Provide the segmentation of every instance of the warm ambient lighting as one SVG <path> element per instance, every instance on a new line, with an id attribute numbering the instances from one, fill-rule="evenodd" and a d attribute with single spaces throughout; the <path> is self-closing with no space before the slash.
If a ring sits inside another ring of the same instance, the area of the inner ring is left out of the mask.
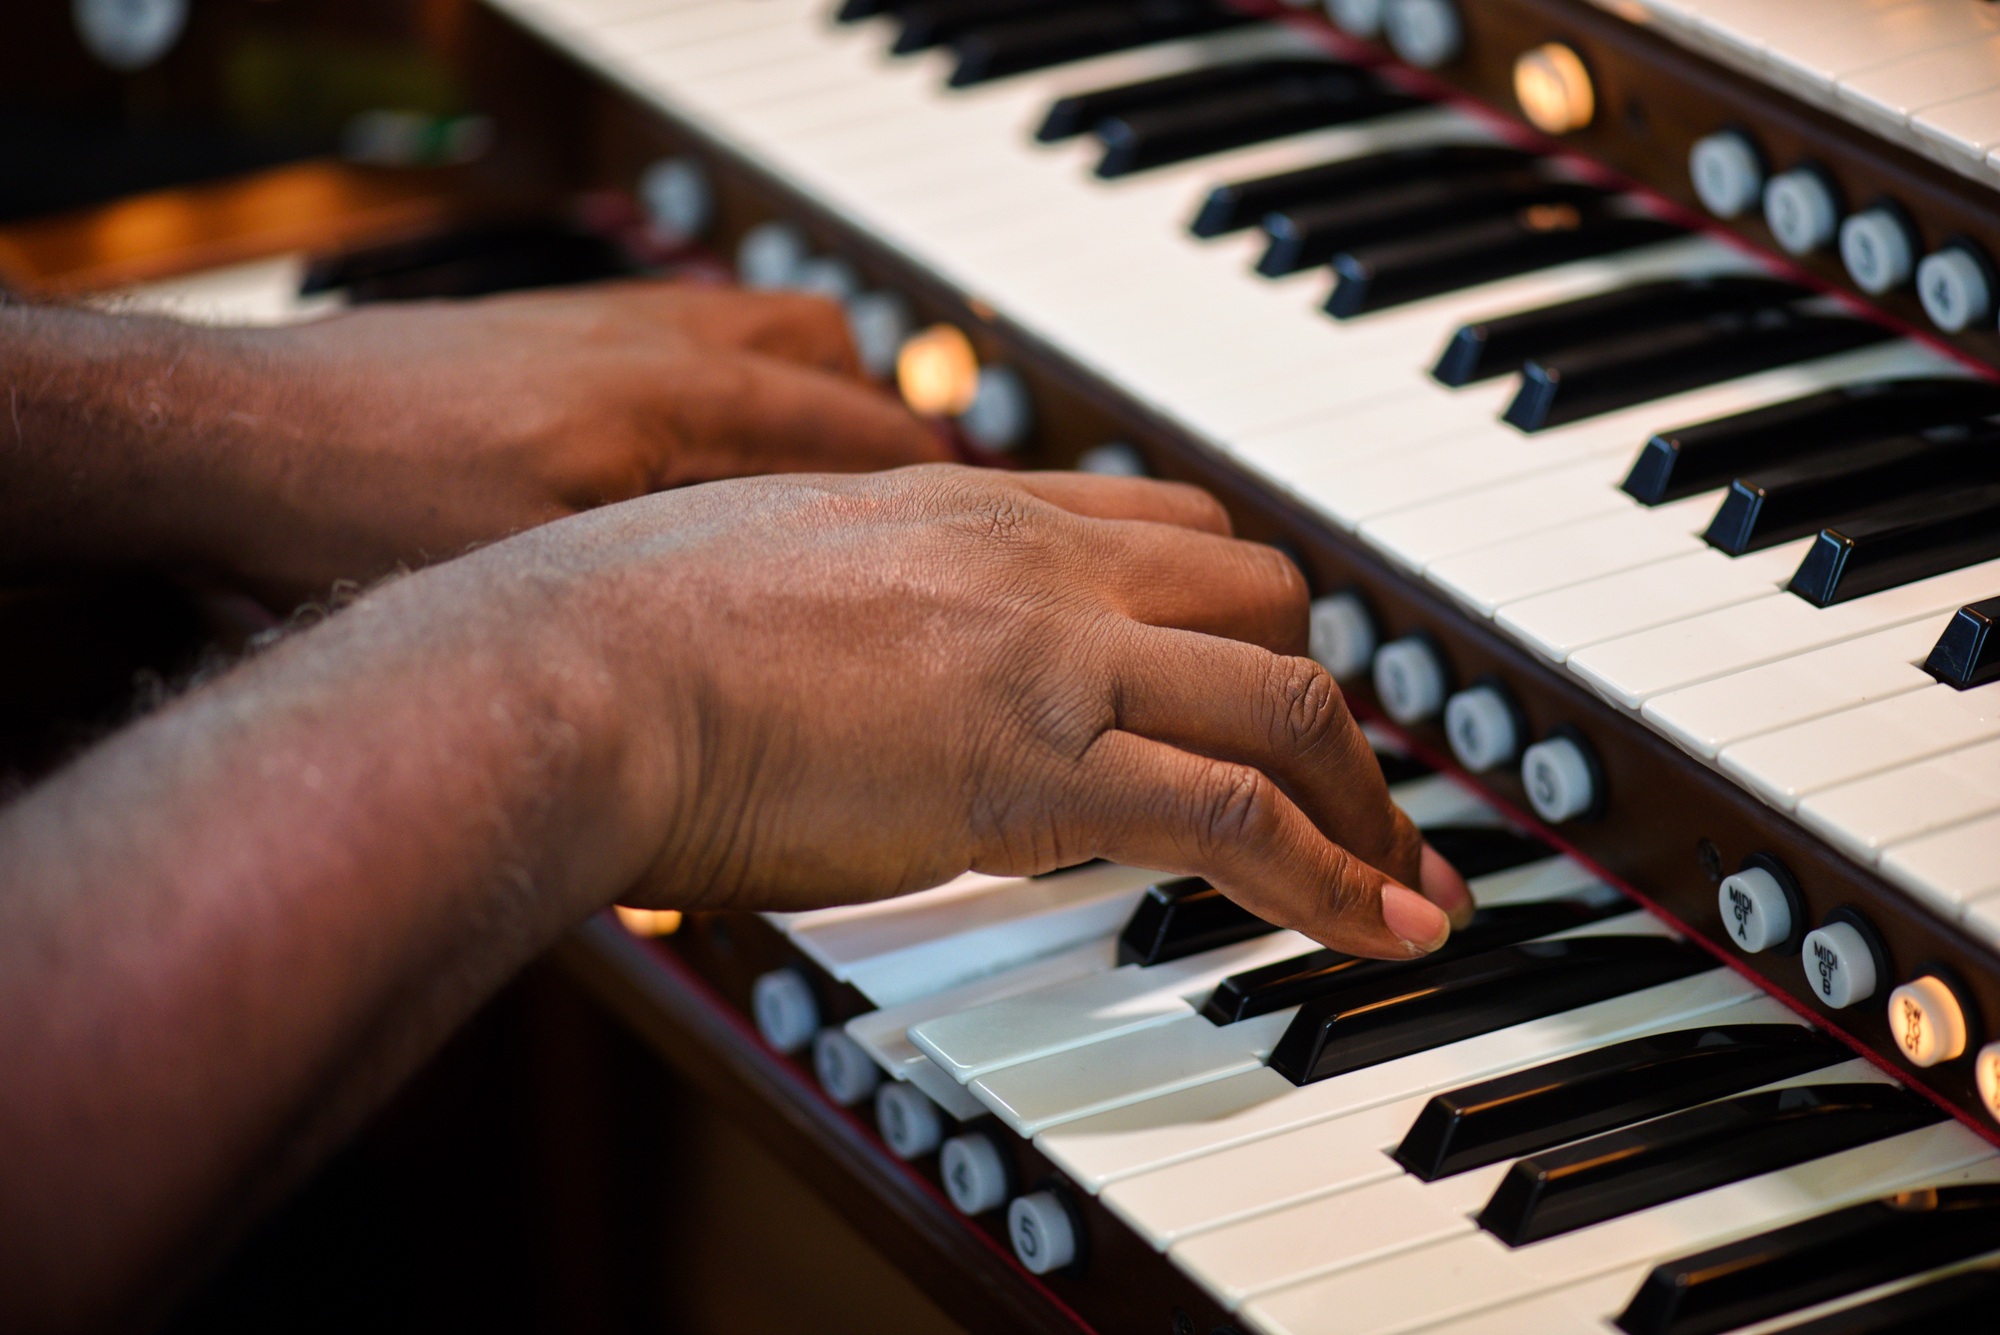
<path id="1" fill-rule="evenodd" d="M 1585 128 L 1595 115 L 1595 97 L 1591 79 L 1580 57 L 1570 46 L 1552 41 L 1530 50 L 1519 56 L 1514 68 L 1514 85 L 1517 99 L 1527 120 L 1543 133 L 1558 135 Z"/>
<path id="2" fill-rule="evenodd" d="M 682 921 L 682 912 L 671 910 L 655 910 L 616 905 L 614 910 L 621 924 L 635 936 L 650 938 L 670 935 L 677 931 Z"/>
<path id="3" fill-rule="evenodd" d="M 896 375 L 899 392 L 912 411 L 925 416 L 956 416 L 970 407 L 978 390 L 979 370 L 978 358 L 966 334 L 951 325 L 937 324 L 914 334 L 903 344 L 897 358 Z"/>

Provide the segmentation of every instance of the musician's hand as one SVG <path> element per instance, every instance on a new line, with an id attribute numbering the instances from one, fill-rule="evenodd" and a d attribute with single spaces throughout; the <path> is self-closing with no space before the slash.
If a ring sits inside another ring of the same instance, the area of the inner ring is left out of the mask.
<path id="1" fill-rule="evenodd" d="M 793 470 L 860 471 L 942 459 L 949 453 L 933 433 L 881 390 L 862 382 L 840 309 L 821 298 L 653 283 L 625 284 L 463 301 L 374 306 L 253 337 L 269 382 L 264 424 L 278 440 L 262 460 L 277 502 L 244 512 L 269 521 L 245 529 L 239 574 L 256 584 L 314 592 L 336 577 L 365 579 L 402 565 L 428 562 L 570 513 L 691 482 Z"/>
<path id="2" fill-rule="evenodd" d="M 638 902 L 664 907 L 804 908 L 919 889 L 963 872 L 1038 873 L 1098 856 L 1210 879 L 1259 915 L 1355 953 L 1395 957 L 1436 947 L 1470 903 L 1463 884 L 1389 802 L 1379 769 L 1330 676 L 1303 655 L 1307 594 L 1297 569 L 1274 549 L 1230 539 L 1221 507 L 1199 490 L 1148 481 L 925 468 L 861 478 L 807 477 L 728 483 L 632 503 L 531 534 L 460 563 L 490 586 L 531 587 L 546 616 L 507 612 L 507 628 L 582 646 L 607 677 L 626 758 L 613 810 Z"/>

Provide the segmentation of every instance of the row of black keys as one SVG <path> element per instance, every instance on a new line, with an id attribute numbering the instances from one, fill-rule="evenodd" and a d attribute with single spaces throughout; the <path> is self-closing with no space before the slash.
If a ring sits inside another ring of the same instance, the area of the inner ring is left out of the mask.
<path id="1" fill-rule="evenodd" d="M 1831 1083 L 1759 1088 L 1844 1062 L 1852 1055 L 1833 1039 L 1801 1025 L 1702 1026 L 1635 1039 L 1438 1095 L 1429 1101 L 1393 1154 L 1406 1170 L 1428 1182 L 1513 1158 L 1515 1162 L 1477 1221 L 1510 1246 L 1530 1243 L 1922 1127 L 1942 1115 L 1922 1097 L 1890 1083 Z M 1526 942 L 1502 949 L 1470 944 L 1477 924 L 1447 958 L 1413 962 L 1356 961 L 1326 950 L 1230 979 L 1218 992 L 1256 1013 L 1305 1000 L 1270 1063 L 1302 1084 L 1692 975 L 1715 965 L 1697 948 L 1657 937 L 1606 937 Z M 1712 1253 L 1663 1266 L 1635 1300 L 1623 1325 L 1635 1333 L 1720 1331 L 2000 1247 L 2000 1189 L 1978 1188 L 1860 1207 L 1732 1246 L 1727 1268 Z M 1534 925 L 1556 931 L 1623 906 L 1603 898 L 1482 910 L 1484 917 L 1556 910 Z M 1299 994 L 1286 986 L 1341 978 L 1335 989 Z M 1896 1246 L 1879 1245 L 1883 1228 L 1892 1227 Z M 1258 974 L 1278 989 L 1259 991 Z"/>
<path id="2" fill-rule="evenodd" d="M 2000 427 L 1983 420 L 2000 409 L 2000 387 L 1978 382 L 1924 382 L 1856 387 L 1653 438 L 1635 464 L 1626 489 L 1648 505 L 1730 483 L 1707 539 L 1732 555 L 1819 533 L 1790 587 L 1821 607 L 2000 555 Z M 1535 155 L 1499 144 L 1421 145 L 1216 187 L 1191 225 L 1203 237 L 1260 225 L 1270 238 L 1258 271 L 1273 276 L 1328 262 L 1337 275 L 1328 310 L 1348 316 L 1563 262 L 1660 241 L 1680 229 L 1620 212 L 1609 190 L 1552 175 Z M 1647 283 L 1463 328 L 1447 345 L 1434 374 L 1450 386 L 1519 371 L 1522 384 L 1504 419 L 1529 432 L 1723 381 L 1892 338 L 1892 332 L 1871 320 L 1817 308 L 1811 291 L 1769 278 L 1727 277 Z M 1050 108 L 1038 133 L 1045 142 L 1094 132 L 1106 147 L 1099 174 L 1113 176 L 1320 126 L 1391 114 L 1416 103 L 1362 70 L 1324 59 L 1246 60 L 1070 96 Z M 898 7 L 901 50 L 916 50 L 999 21 L 1041 23 L 1054 8 L 1038 0 L 932 0 Z"/>

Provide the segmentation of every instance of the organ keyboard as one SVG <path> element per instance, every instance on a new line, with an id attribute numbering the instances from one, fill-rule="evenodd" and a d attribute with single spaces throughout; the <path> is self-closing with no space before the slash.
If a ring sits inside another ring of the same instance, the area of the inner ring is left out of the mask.
<path id="1" fill-rule="evenodd" d="M 874 1117 L 883 1141 L 1093 1325 L 1135 1329 L 1369 1332 L 1892 1330 L 1973 1310 L 1994 1293 L 2000 1092 L 2000 690 L 1983 637 L 2000 585 L 1993 178 L 2000 135 L 2000 8 L 1972 0 L 1874 0 L 1842 9 L 1785 0 L 1334 0 L 1327 13 L 1163 0 L 1064 6 L 1021 0 L 615 0 L 500 0 L 499 7 L 664 117 L 676 183 L 654 210 L 693 237 L 716 181 L 753 180 L 768 217 L 711 233 L 753 281 L 844 298 L 870 363 L 958 421 L 974 450 L 1077 457 L 1076 401 L 1119 437 L 1085 464 L 1195 478 L 1224 495 L 1247 532 L 1287 544 L 1315 582 L 1313 650 L 1373 712 L 1394 796 L 1472 876 L 1481 918 L 1435 958 L 1395 966 L 1349 960 L 1255 921 L 1204 887 L 1100 865 L 1020 881 L 974 876 L 903 900 L 771 918 L 754 984 L 695 920 L 666 948 L 748 1008 L 770 1046 L 810 1063 L 827 1097 Z M 910 324 L 912 298 L 951 317 L 978 349 L 938 394 L 937 346 Z M 1515 106 L 1554 143 L 1492 111 Z M 1158 1290 L 1130 1311 L 1131 1273 Z"/>

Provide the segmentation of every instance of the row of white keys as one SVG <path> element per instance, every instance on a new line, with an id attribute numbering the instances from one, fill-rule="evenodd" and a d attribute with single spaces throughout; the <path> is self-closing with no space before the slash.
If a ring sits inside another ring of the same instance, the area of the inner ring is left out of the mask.
<path id="1" fill-rule="evenodd" d="M 1426 1090 L 1127 1178 L 1104 1187 L 1103 1202 L 1156 1248 L 1163 1250 L 1193 1236 L 1379 1182 L 1408 1176 L 1390 1156 L 1436 1091 Z M 1781 1004 L 1762 996 L 1700 1015 L 1699 1025 L 1798 1023 Z M 1689 1021 L 1670 1013 L 1645 1032 L 1663 1032 L 1688 1027 Z M 1492 1192 L 1490 1181 L 1470 1204 L 1472 1210 Z M 1529 1065 L 1560 1059 L 1547 1054 Z M 1348 1208 L 1335 1203 L 1327 1207 L 1337 1212 Z"/>
<path id="2" fill-rule="evenodd" d="M 2000 815 L 1990 815 L 1898 843 L 1885 850 L 1879 863 L 1884 874 L 1928 902 L 1948 917 L 1959 918 L 1991 944 L 2000 947 L 2000 858 L 1994 855 L 2000 847 Z"/>
<path id="3" fill-rule="evenodd" d="M 1479 1233 L 1475 1218 L 1513 1165 L 1512 1159 L 1427 1182 L 1403 1171 L 1376 1148 L 1381 1160 L 1398 1171 L 1343 1184 L 1298 1203 L 1252 1213 L 1248 1218 L 1205 1229 L 1198 1226 L 1167 1249 L 1174 1263 L 1232 1310 L 1259 1295 L 1419 1247 Z M 1894 1083 L 1865 1060 L 1858 1059 L 1773 1083 L 1772 1088 L 1821 1083 Z M 1338 1136 L 1343 1128 L 1337 1123 L 1311 1128 L 1304 1139 Z M 1136 1182 L 1106 1192 L 1106 1199 L 1129 1192 Z M 1568 1235 L 1581 1242 L 1601 1224 Z M 1188 1218 L 1170 1205 L 1166 1218 Z M 1120 1211 L 1133 1221 L 1146 1217 L 1136 1211 Z"/>
<path id="4" fill-rule="evenodd" d="M 1463 1040 L 1303 1086 L 1264 1068 L 1064 1124 L 1035 1137 L 1036 1146 L 1087 1191 L 1097 1192 L 1134 1177 L 1333 1118 L 1350 1117 L 1384 1105 L 1540 1063 L 1686 1021 L 1752 999 L 1756 989 L 1735 973 L 1719 969 Z"/>
<path id="5" fill-rule="evenodd" d="M 1849 782 L 1824 788 L 1800 800 L 1797 813 L 1802 823 L 1822 833 L 1857 858 L 1872 862 L 1890 845 L 2000 810 L 2000 740 L 1989 740 Z"/>
<path id="6" fill-rule="evenodd" d="M 2000 1155 L 1969 1129 L 1953 1121 L 1943 1122 L 1515 1249 L 1480 1231 L 1465 1232 L 1258 1296 L 1242 1309 L 1250 1324 L 1269 1335 L 1397 1335 L 1764 1231 L 1919 1183 L 1933 1185 L 2000 1179 Z"/>
<path id="7" fill-rule="evenodd" d="M 2000 736 L 2000 683 L 1966 691 L 1939 683 L 1752 738 L 1725 748 L 1717 756 L 1723 770 L 1775 805 L 1790 811 L 1805 794 L 1898 765 L 1915 761 Z"/>
<path id="8" fill-rule="evenodd" d="M 1934 617 L 1990 595 L 2000 584 L 2000 559 L 1974 565 L 1822 608 L 1794 595 L 1774 590 L 1758 598 L 1587 647 L 1572 657 L 1570 668 L 1607 698 L 1654 716 L 1660 713 L 1668 694 L 1916 620 Z"/>
<path id="9" fill-rule="evenodd" d="M 969 1081 L 968 1089 L 1018 1134 L 1029 1138 L 1063 1123 L 1257 1069 L 1265 1063 L 1298 1007 L 1219 1026 L 1196 1012 L 1206 996 L 1195 996 L 1186 1011 L 1167 1021 L 1109 1037 L 1102 1041 L 991 1069 Z M 1583 867 L 1569 858 L 1554 858 L 1473 881 L 1475 900 L 1486 906 L 1572 895 L 1602 884 Z M 1650 934 L 1665 931 L 1651 916 L 1636 913 L 1571 931 L 1563 935 Z"/>

